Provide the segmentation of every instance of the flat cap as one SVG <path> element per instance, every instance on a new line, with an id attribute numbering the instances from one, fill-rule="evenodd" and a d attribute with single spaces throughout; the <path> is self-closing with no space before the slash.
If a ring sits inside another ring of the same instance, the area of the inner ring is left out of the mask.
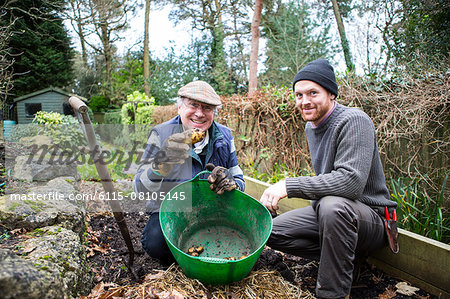
<path id="1" fill-rule="evenodd" d="M 222 104 L 220 98 L 212 87 L 206 82 L 198 80 L 200 81 L 194 81 L 189 83 L 182 87 L 178 91 L 178 96 L 183 97 L 198 101 L 209 105 L 218 106 Z"/>

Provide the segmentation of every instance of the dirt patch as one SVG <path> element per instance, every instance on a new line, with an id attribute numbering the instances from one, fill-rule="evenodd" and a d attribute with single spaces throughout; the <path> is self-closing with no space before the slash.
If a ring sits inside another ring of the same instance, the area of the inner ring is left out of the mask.
<path id="1" fill-rule="evenodd" d="M 112 282 L 121 286 L 142 283 L 147 274 L 155 274 L 168 268 L 159 264 L 157 260 L 150 258 L 141 247 L 140 240 L 141 233 L 145 226 L 147 217 L 143 214 L 127 214 L 125 218 L 132 238 L 135 251 L 135 258 L 133 271 L 137 277 L 134 277 L 127 268 L 128 255 L 126 246 L 121 236 L 114 218 L 107 213 L 89 215 L 89 245 L 91 254 L 89 260 L 95 273 L 95 283 L 106 282 Z M 255 265 L 253 270 L 265 269 L 279 272 L 285 280 L 314 295 L 318 266 L 318 262 L 278 252 L 266 247 Z M 414 296 L 407 296 L 396 292 L 396 284 L 402 280 L 393 278 L 363 262 L 361 265 L 359 279 L 353 283 L 351 294 L 351 298 L 438 298 L 421 290 L 415 292 Z"/>

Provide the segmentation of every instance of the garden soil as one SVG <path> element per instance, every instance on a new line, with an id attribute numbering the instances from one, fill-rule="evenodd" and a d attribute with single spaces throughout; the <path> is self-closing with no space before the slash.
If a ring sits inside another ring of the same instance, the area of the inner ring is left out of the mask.
<path id="1" fill-rule="evenodd" d="M 88 250 L 90 256 L 89 260 L 95 273 L 95 284 L 112 282 L 121 286 L 134 284 L 142 282 L 145 275 L 155 273 L 159 270 L 164 270 L 169 267 L 159 264 L 157 260 L 150 258 L 143 250 L 140 243 L 140 237 L 146 223 L 146 216 L 142 214 L 126 214 L 126 221 L 132 238 L 135 251 L 134 264 L 132 268 L 133 276 L 127 268 L 128 251 L 113 216 L 106 213 L 102 214 L 93 214 L 88 217 L 89 224 L 88 237 L 89 241 Z M 310 294 L 314 294 L 318 267 L 318 262 L 282 253 L 266 247 L 262 252 L 260 257 L 256 263 L 253 270 L 265 269 L 279 272 L 285 280 L 299 287 Z M 359 278 L 354 283 L 351 290 L 350 298 L 438 298 L 420 290 L 416 291 L 414 295 L 408 296 L 398 293 L 396 286 L 401 280 L 394 278 L 363 262 L 361 264 Z"/>
<path id="2" fill-rule="evenodd" d="M 145 213 L 124 214 L 135 250 L 134 264 L 130 271 L 127 265 L 129 256 L 127 248 L 112 213 L 105 212 L 101 213 L 88 213 L 87 217 L 88 225 L 88 230 L 85 242 L 89 262 L 94 273 L 93 291 L 88 298 L 106 298 L 104 293 L 95 297 L 94 285 L 114 283 L 114 285 L 124 286 L 140 284 L 146 275 L 166 270 L 169 266 L 163 266 L 156 260 L 149 257 L 141 247 L 140 238 L 147 219 Z M 308 294 L 314 294 L 318 267 L 318 262 L 281 253 L 266 247 L 262 252 L 260 257 L 252 270 L 261 270 L 278 271 L 285 281 L 297 286 Z M 396 287 L 401 280 L 394 278 L 363 262 L 361 265 L 358 278 L 354 283 L 351 290 L 350 298 L 438 298 L 420 289 L 410 296 L 400 294 Z M 33 185 L 22 182 L 8 181 L 5 169 L 5 152 L 3 147 L 0 160 L 2 171 L 0 182 L 7 182 L 9 191 L 15 193 L 25 190 Z M 6 241 L 1 239 L 0 247 L 14 250 L 16 244 L 22 239 L 21 235 L 27 232 L 23 230 L 17 230 L 10 232 L 0 224 L 0 236 L 7 234 L 12 237 Z M 82 193 L 91 192 L 92 184 L 82 184 Z M 229 298 L 236 298 L 232 293 Z M 5 194 L 3 188 L 1 193 Z"/>

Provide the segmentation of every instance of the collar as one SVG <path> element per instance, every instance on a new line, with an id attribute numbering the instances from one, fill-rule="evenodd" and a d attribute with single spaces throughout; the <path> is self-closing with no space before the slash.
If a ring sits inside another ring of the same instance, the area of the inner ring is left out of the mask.
<path id="1" fill-rule="evenodd" d="M 334 104 L 333 108 L 329 111 L 323 120 L 316 126 L 311 122 L 312 127 L 315 128 L 319 127 L 325 123 L 330 116 L 334 111 L 337 105 L 336 100 L 334 100 Z"/>

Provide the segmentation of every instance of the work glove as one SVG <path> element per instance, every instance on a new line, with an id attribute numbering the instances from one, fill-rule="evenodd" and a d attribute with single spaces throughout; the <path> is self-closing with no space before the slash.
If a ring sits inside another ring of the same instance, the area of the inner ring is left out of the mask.
<path id="1" fill-rule="evenodd" d="M 152 167 L 153 169 L 163 176 L 167 176 L 172 170 L 175 165 L 179 164 L 183 164 L 189 156 L 188 152 L 191 145 L 200 141 L 206 136 L 205 132 L 198 129 L 191 129 L 180 133 L 176 133 L 170 136 L 163 144 L 161 148 L 154 157 Z"/>
<path id="2" fill-rule="evenodd" d="M 236 183 L 233 176 L 227 168 L 220 166 L 215 166 L 211 163 L 207 163 L 206 169 L 212 172 L 207 179 L 210 184 L 210 189 L 219 195 L 223 194 L 225 190 L 226 191 L 231 191 L 237 187 Z"/>

